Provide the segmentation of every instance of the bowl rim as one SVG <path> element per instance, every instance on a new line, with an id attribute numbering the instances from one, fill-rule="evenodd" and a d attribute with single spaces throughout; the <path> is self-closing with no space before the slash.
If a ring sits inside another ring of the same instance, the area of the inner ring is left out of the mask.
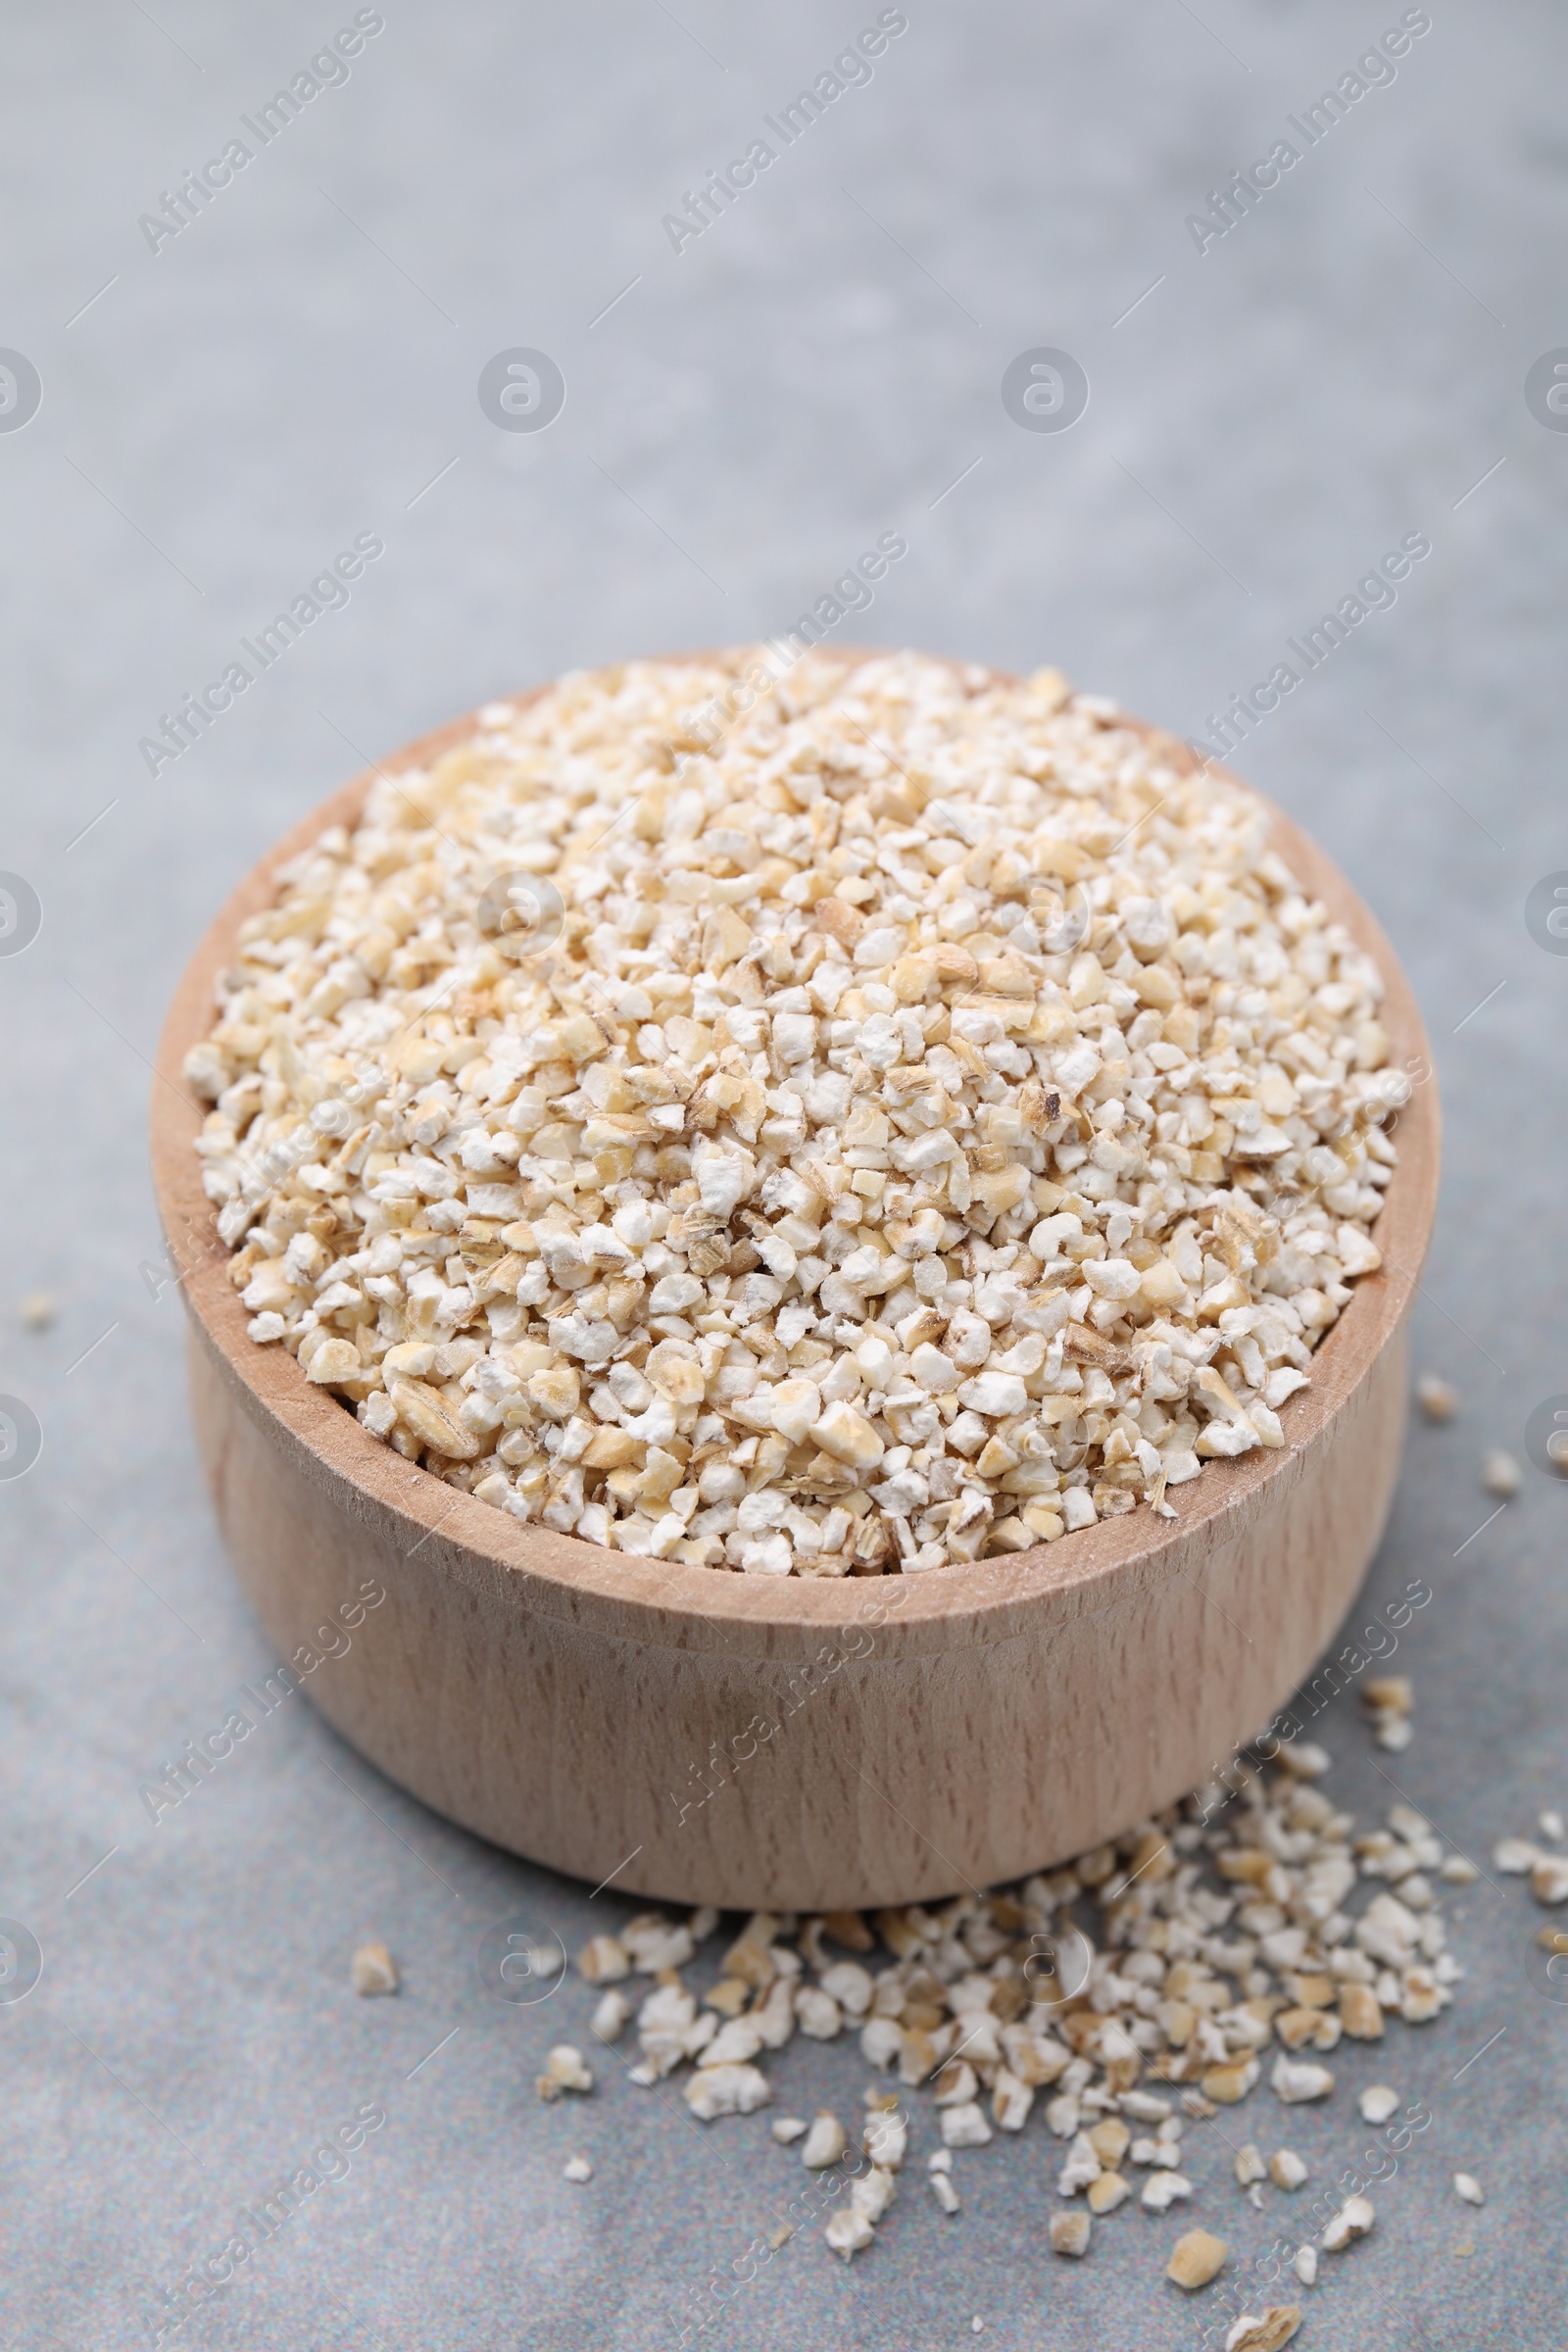
<path id="1" fill-rule="evenodd" d="M 1399 1153 L 1374 1234 L 1384 1264 L 1354 1283 L 1350 1299 L 1313 1356 L 1312 1381 L 1284 1406 L 1285 1446 L 1204 1463 L 1202 1476 L 1173 1493 L 1174 1520 L 1136 1509 L 1032 1549 L 907 1575 L 753 1577 L 607 1549 L 537 1525 L 525 1526 L 408 1461 L 368 1433 L 332 1394 L 310 1383 L 288 1350 L 253 1344 L 192 1144 L 207 1110 L 182 1076 L 183 1054 L 212 1029 L 214 979 L 229 960 L 240 922 L 275 900 L 274 874 L 333 825 L 353 825 L 374 781 L 423 766 L 469 738 L 490 701 L 524 707 L 551 689 L 550 680 L 526 691 L 497 697 L 371 763 L 309 812 L 246 872 L 212 921 L 183 970 L 160 1040 L 151 1094 L 151 1154 L 159 1211 L 189 1317 L 209 1360 L 313 1483 L 334 1485 L 353 1509 L 389 1512 L 405 1547 L 461 1574 L 482 1564 L 527 1607 L 648 1645 L 708 1649 L 798 1648 L 801 1637 L 895 1618 L 904 1643 L 924 1647 L 1002 1638 L 1035 1626 L 1040 1600 L 1090 1612 L 1116 1605 L 1127 1578 L 1152 1578 L 1227 1541 L 1299 1475 L 1300 1457 L 1346 1409 L 1409 1308 L 1431 1235 L 1438 1190 L 1441 1119 L 1435 1075 L 1417 1083 L 1399 1117 Z M 1377 962 L 1387 990 L 1380 1012 L 1395 1058 L 1432 1068 L 1426 1034 L 1409 983 L 1372 912 L 1321 849 L 1256 789 L 1214 762 L 1214 773 L 1258 801 L 1272 817 L 1271 843 L 1301 884 Z M 645 657 L 666 662 L 734 664 L 754 647 Z M 883 649 L 837 648 L 832 657 L 848 672 Z M 1187 747 L 1170 738 L 1172 760 L 1189 773 L 1200 764 Z M 1118 711 L 1118 723 L 1152 734 L 1150 724 Z"/>

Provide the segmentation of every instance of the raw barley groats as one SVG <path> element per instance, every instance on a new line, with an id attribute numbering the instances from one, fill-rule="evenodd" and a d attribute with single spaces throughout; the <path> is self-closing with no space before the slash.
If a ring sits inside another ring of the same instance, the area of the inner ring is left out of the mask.
<path id="1" fill-rule="evenodd" d="M 1031 2136 L 1043 2238 L 1061 2257 L 1089 2256 L 1101 2228 L 1149 2233 L 1177 2285 L 1196 2293 L 1225 2265 L 1237 2197 L 1273 2217 L 1278 2264 L 1311 2286 L 1319 2253 L 1348 2252 L 1374 2226 L 1368 2187 L 1432 2125 L 1432 2109 L 1406 2089 L 1368 2083 L 1355 2101 L 1362 2125 L 1382 2134 L 1356 2170 L 1313 2169 L 1279 2137 L 1303 2098 L 1340 2107 L 1368 2058 L 1422 2069 L 1402 2030 L 1432 2024 L 1454 1998 L 1464 1971 L 1449 1946 L 1440 1890 L 1453 1877 L 1432 1825 L 1401 1800 L 1365 1834 L 1318 1784 L 1331 1759 L 1311 1742 L 1282 1742 L 1267 1767 L 1241 1760 L 1215 1785 L 1067 1864 L 1009 1887 L 874 1914 L 754 1915 L 724 1938 L 715 1975 L 706 1947 L 722 1926 L 716 1911 L 640 1913 L 583 1947 L 576 1965 L 598 1996 L 591 2032 L 622 2053 L 607 2094 L 668 2083 L 705 2126 L 771 2109 L 779 2055 L 799 2035 L 839 2045 L 831 2109 L 769 2118 L 782 2156 L 835 2194 L 850 2188 L 823 2234 L 846 2261 L 869 2247 L 900 2183 L 924 2175 L 944 2215 L 956 2219 L 999 2151 Z M 1292 2305 L 1271 2321 L 1239 2314 L 1226 2342 L 1260 2349 L 1290 2339 Z"/>
<path id="2" fill-rule="evenodd" d="M 213 1106 L 197 1147 L 257 1343 L 286 1348 L 378 1438 L 487 1503 L 622 1550 L 766 1575 L 927 1568 L 1051 1541 L 1198 1476 L 1204 1459 L 1283 1445 L 1282 1410 L 1377 1250 L 1369 1237 L 1395 1156 L 1378 1121 L 1396 1098 L 1375 966 L 1269 851 L 1261 806 L 1047 670 L 1018 683 L 905 654 L 852 663 L 747 654 L 569 674 L 529 706 L 490 705 L 462 748 L 372 786 L 359 826 L 330 830 L 280 874 L 276 905 L 243 924 L 214 1031 L 185 1066 Z M 744 672 L 757 699 L 721 733 L 711 711 Z"/>

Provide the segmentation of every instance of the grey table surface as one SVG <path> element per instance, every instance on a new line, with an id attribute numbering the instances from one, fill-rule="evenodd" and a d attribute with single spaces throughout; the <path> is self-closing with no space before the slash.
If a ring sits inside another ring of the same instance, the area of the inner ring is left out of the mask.
<path id="1" fill-rule="evenodd" d="M 514 1914 L 575 1945 L 628 1906 L 493 1851 L 404 1798 L 296 1701 L 156 1827 L 137 1790 L 271 1658 L 222 1558 L 187 1429 L 178 1294 L 164 1281 L 143 1143 L 149 1056 L 174 978 L 211 910 L 260 851 L 362 762 L 479 700 L 572 665 L 779 628 L 884 528 L 909 540 L 859 633 L 1069 675 L 1191 734 L 1411 531 L 1433 554 L 1258 730 L 1239 763 L 1323 840 L 1385 921 L 1428 1012 L 1447 1122 L 1445 1200 L 1417 1318 L 1418 1357 L 1463 1391 L 1457 1422 L 1414 1429 L 1366 1610 L 1420 1576 L 1434 1593 L 1404 1639 L 1418 1729 L 1402 1757 L 1373 1749 L 1349 1699 L 1320 1718 L 1344 1800 L 1372 1818 L 1400 1790 L 1472 1853 L 1566 1800 L 1564 1494 L 1535 1469 L 1500 1515 L 1478 1472 L 1568 1380 L 1562 1323 L 1565 959 L 1524 908 L 1533 885 L 1567 865 L 1559 613 L 1568 442 L 1524 378 L 1568 333 L 1559 268 L 1568 216 L 1567 24 L 1542 0 L 1493 12 L 1432 0 L 1430 28 L 1310 146 L 1286 125 L 1409 12 L 1258 0 L 907 6 L 907 29 L 700 236 L 662 224 L 879 11 L 594 0 L 572 9 L 386 6 L 350 69 L 264 141 L 243 125 L 355 13 L 91 1 L 3 17 L 1 343 L 38 370 L 42 408 L 0 386 L 1 864 L 37 892 L 42 932 L 0 941 L 0 1387 L 39 1416 L 42 1458 L 0 1490 L 6 1625 L 0 1912 L 38 1938 L 42 1980 L 0 2010 L 0 2338 L 15 2348 L 150 2346 L 163 2293 L 336 2124 L 379 2101 L 387 2127 L 173 2342 L 220 2347 L 662 2347 L 802 2176 L 756 2122 L 701 2131 L 619 2076 L 566 2113 L 528 2090 L 542 2046 L 587 2022 L 575 1980 L 540 2009 L 492 2002 L 474 1965 L 481 1932 Z M 1531 1900 L 1494 1871 L 1452 1907 L 1466 1983 L 1443 2022 L 1343 2066 L 1427 2099 L 1435 2127 L 1380 2198 L 1375 2237 L 1306 2299 L 1314 2352 L 1565 2340 L 1568 2016 L 1530 1982 Z M 1132 2212 L 1076 2267 L 1044 2251 L 1054 2147 L 1040 2126 L 965 2161 L 963 2215 L 947 2222 L 914 2178 L 870 2253 L 846 2272 L 807 2230 L 697 2340 L 734 2346 L 941 2346 L 1196 2345 L 1200 2317 L 1158 2276 L 1171 2228 Z M 361 531 L 386 553 L 197 744 L 151 772 L 141 740 Z M 1020 430 L 999 397 L 1004 368 L 1037 346 L 1070 351 L 1092 390 L 1071 431 Z M 475 397 L 483 364 L 517 346 L 550 353 L 568 394 L 548 431 L 498 430 Z M 1288 137 L 1301 158 L 1222 238 L 1187 225 L 1222 178 Z M 252 157 L 175 235 L 143 226 L 183 173 L 239 136 Z M 793 2046 L 774 2071 L 790 2105 L 859 2095 L 849 2049 Z M 1195 2136 L 1196 2216 L 1260 2246 L 1217 2143 Z M 1351 2161 L 1359 2142 L 1344 2094 L 1291 2130 L 1316 2170 Z M 371 1934 L 395 1944 L 407 1981 L 395 2002 L 350 1995 L 347 1954 Z M 58 1303 L 51 1329 L 26 1331 L 18 1302 L 39 1289 Z M 1471 2214 L 1447 2185 L 1462 2166 L 1489 2190 Z M 573 2148 L 598 2166 L 587 2189 L 561 2178 Z"/>

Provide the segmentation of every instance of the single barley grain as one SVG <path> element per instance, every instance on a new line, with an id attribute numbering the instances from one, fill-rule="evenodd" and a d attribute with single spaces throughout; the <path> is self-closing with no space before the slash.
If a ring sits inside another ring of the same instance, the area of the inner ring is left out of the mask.
<path id="1" fill-rule="evenodd" d="M 351 1980 L 354 1991 L 363 1996 L 388 1995 L 398 1992 L 400 1981 L 397 1968 L 385 1943 L 368 1943 L 356 1949 L 351 1962 Z"/>

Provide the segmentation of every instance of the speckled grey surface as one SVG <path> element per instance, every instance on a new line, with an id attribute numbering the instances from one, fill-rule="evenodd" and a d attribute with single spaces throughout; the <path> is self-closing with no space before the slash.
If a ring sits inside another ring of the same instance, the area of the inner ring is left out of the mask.
<path id="1" fill-rule="evenodd" d="M 1381 913 L 1427 1007 L 1448 1117 L 1447 1179 L 1417 1336 L 1465 1393 L 1458 1423 L 1416 1432 L 1366 1608 L 1421 1576 L 1434 1592 L 1401 1646 L 1419 1690 L 1415 1744 L 1388 1758 L 1343 1705 L 1320 1719 L 1348 1802 L 1377 1813 L 1398 1788 L 1472 1852 L 1565 1798 L 1565 1495 L 1537 1475 L 1487 1531 L 1479 1459 L 1568 1382 L 1561 1299 L 1565 961 L 1526 932 L 1529 888 L 1567 863 L 1559 619 L 1568 442 L 1526 409 L 1526 368 L 1560 342 L 1568 149 L 1559 107 L 1568 26 L 1541 0 L 1498 13 L 1433 2 L 1431 31 L 1201 257 L 1184 220 L 1402 13 L 1250 0 L 908 7 L 908 31 L 725 215 L 675 254 L 660 220 L 878 15 L 811 0 L 764 19 L 713 0 L 587 0 L 576 9 L 385 6 L 385 30 L 156 256 L 137 222 L 355 13 L 293 5 L 233 15 L 86 4 L 7 15 L 0 145 L 8 229 L 0 338 L 40 371 L 42 410 L 0 443 L 1 862 L 39 893 L 42 934 L 0 965 L 0 1385 L 39 1414 L 43 1458 L 0 1494 L 6 1624 L 0 1911 L 38 1936 L 43 1980 L 0 2014 L 5 2344 L 113 2352 L 153 2343 L 160 2295 L 363 2102 L 389 2121 L 176 2342 L 195 2347 L 662 2347 L 805 2176 L 755 2122 L 701 2131 L 608 2063 L 592 2103 L 546 2112 L 525 2087 L 541 2047 L 587 2016 L 583 1987 L 514 2010 L 480 1988 L 479 1935 L 512 1914 L 576 1941 L 625 1907 L 486 1850 L 383 1784 L 295 1699 L 156 1829 L 137 1788 L 271 1660 L 218 1546 L 186 1430 L 177 1297 L 143 1271 L 159 1250 L 141 1142 L 150 1052 L 171 987 L 207 914 L 259 852 L 370 753 L 560 666 L 776 628 L 886 527 L 910 541 L 861 633 L 1022 665 L 1044 660 L 1189 733 L 1407 533 L 1428 533 L 1433 555 L 1261 728 L 1240 764 L 1314 829 Z M 1313 2352 L 1560 2342 L 1568 2294 L 1562 2229 L 1568 2016 L 1528 1982 L 1533 1905 L 1506 1880 L 1455 1907 L 1463 1996 L 1444 2022 L 1341 2067 L 1425 2097 L 1436 2121 L 1379 2200 L 1377 2232 L 1307 2300 Z M 1200 2314 L 1158 2277 L 1173 2226 L 1129 2211 L 1072 2267 L 1043 2251 L 1054 2149 L 1037 2119 L 1021 2142 L 960 2158 L 963 2216 L 946 2222 L 913 2176 L 872 2252 L 847 2273 L 805 2231 L 699 2340 L 723 2346 L 937 2347 L 982 2340 L 1003 2352 L 1197 2345 Z M 386 555 L 196 746 L 150 777 L 137 741 L 363 530 Z M 1020 431 L 998 397 L 1005 363 L 1036 345 L 1072 352 L 1093 393 L 1071 432 Z M 496 430 L 474 397 L 486 360 L 539 346 L 565 371 L 565 413 L 537 436 Z M 1277 2223 L 1241 2207 L 1217 2140 L 1194 2133 L 1195 2214 L 1255 2252 Z M 790 2104 L 859 2095 L 852 2052 L 806 2046 L 774 2068 Z M 368 1934 L 389 1936 L 407 1973 L 396 2002 L 355 2001 L 346 1955 Z M 1343 2094 L 1289 2132 L 1322 2174 L 1362 2145 Z M 59 1301 L 53 1330 L 24 1333 L 14 1303 L 37 1287 Z M 1472 2215 L 1446 2185 L 1462 2165 L 1490 2191 Z M 562 2181 L 571 2148 L 595 2157 L 591 2187 Z"/>

